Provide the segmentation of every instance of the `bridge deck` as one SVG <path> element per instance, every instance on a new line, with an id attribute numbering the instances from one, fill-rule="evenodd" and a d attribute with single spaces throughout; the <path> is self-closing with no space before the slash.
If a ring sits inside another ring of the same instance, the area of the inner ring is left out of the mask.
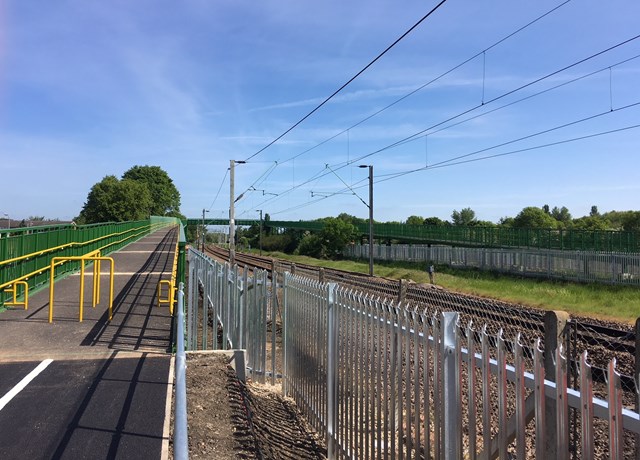
<path id="1" fill-rule="evenodd" d="M 0 444 L 0 458 L 116 458 L 157 459 L 165 456 L 168 445 L 166 419 L 171 360 L 172 322 L 167 306 L 157 307 L 157 286 L 159 279 L 170 279 L 177 236 L 177 230 L 164 228 L 111 255 L 115 262 L 113 320 L 108 322 L 109 263 L 102 263 L 100 304 L 95 308 L 91 308 L 92 270 L 87 270 L 85 286 L 84 321 L 78 322 L 80 277 L 77 273 L 55 283 L 54 322 L 49 324 L 49 289 L 31 295 L 28 309 L 13 308 L 0 314 Z M 7 402 L 7 393 L 43 361 L 46 366 L 26 387 Z"/>

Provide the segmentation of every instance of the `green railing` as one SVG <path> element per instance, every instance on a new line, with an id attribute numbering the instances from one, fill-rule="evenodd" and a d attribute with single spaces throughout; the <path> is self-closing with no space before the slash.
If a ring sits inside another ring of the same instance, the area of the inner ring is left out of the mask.
<path id="1" fill-rule="evenodd" d="M 54 257 L 70 257 L 79 256 L 99 248 L 104 256 L 148 234 L 156 228 L 169 224 L 162 221 L 145 220 L 130 222 L 113 222 L 78 226 L 71 224 L 21 228 L 0 231 L 0 305 L 10 297 L 3 291 L 8 283 L 18 280 L 27 281 L 30 291 L 37 290 L 48 283 L 50 261 Z M 56 276 L 64 276 L 78 269 L 79 262 L 68 262 L 56 269 Z"/>
<path id="2" fill-rule="evenodd" d="M 562 230 L 531 228 L 489 227 L 461 226 L 433 226 L 381 223 L 375 223 L 373 230 L 375 239 L 471 247 L 524 248 L 571 250 L 640 253 L 640 236 L 637 232 L 615 231 Z M 264 223 L 265 227 L 317 231 L 321 231 L 324 225 L 321 221 L 269 221 Z M 228 225 L 228 219 L 205 219 L 205 225 Z M 359 234 L 365 237 L 369 234 L 368 222 L 356 225 Z M 257 224 L 256 218 L 248 220 L 235 220 L 238 226 Z M 194 225 L 202 225 L 202 219 L 188 219 L 185 224 Z"/>

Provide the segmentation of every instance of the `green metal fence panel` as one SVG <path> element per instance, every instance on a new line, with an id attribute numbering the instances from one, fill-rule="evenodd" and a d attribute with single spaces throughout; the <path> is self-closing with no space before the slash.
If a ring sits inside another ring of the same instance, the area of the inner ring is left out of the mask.
<path id="1" fill-rule="evenodd" d="M 562 230 L 550 229 L 494 227 L 459 226 L 431 226 L 385 223 L 373 223 L 374 238 L 381 239 L 459 246 L 507 248 L 513 247 L 524 248 L 619 252 L 640 253 L 640 236 L 637 232 L 615 231 Z M 267 221 L 264 226 L 286 229 L 320 231 L 324 226 L 323 221 Z M 357 232 L 364 237 L 368 236 L 370 226 L 366 222 L 356 225 Z M 204 219 L 205 225 L 228 225 L 228 219 Z M 258 223 L 256 219 L 236 220 L 237 226 L 249 226 Z M 202 225 L 203 219 L 188 219 L 184 222 L 188 225 Z"/>
<path id="2" fill-rule="evenodd" d="M 28 282 L 30 290 L 41 288 L 48 283 L 50 263 L 53 257 L 67 257 L 83 255 L 100 248 L 102 255 L 109 254 L 146 235 L 160 226 L 175 223 L 176 219 L 172 219 L 171 222 L 155 221 L 152 225 L 151 220 L 124 222 L 112 222 L 78 226 L 73 224 L 20 228 L 0 231 L 0 286 L 21 278 Z M 63 276 L 78 269 L 80 262 L 67 262 L 56 268 L 56 276 Z M 0 305 L 9 298 L 3 287 L 0 291 Z"/>

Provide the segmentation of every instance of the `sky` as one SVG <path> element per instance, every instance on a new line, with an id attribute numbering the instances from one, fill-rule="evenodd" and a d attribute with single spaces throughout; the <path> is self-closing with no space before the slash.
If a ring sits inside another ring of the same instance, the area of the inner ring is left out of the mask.
<path id="1" fill-rule="evenodd" d="M 179 2 L 163 0 L 0 0 L 0 214 L 16 220 L 33 216 L 70 220 L 79 214 L 92 186 L 108 175 L 120 176 L 133 165 L 156 165 L 168 172 L 181 195 L 181 212 L 189 217 L 228 218 L 230 198 L 229 161 L 248 161 L 235 167 L 236 218 L 253 219 L 260 209 L 274 220 L 306 220 L 346 213 L 368 218 L 368 170 L 358 165 L 374 166 L 374 218 L 378 221 L 404 221 L 412 215 L 450 219 L 452 211 L 471 207 L 478 219 L 496 222 L 529 206 L 567 206 L 574 217 L 586 216 L 594 204 L 600 211 L 640 209 L 640 27 L 640 3 L 636 0 L 539 0 L 535 2 L 448 0 L 347 86 L 277 142 L 271 144 L 372 61 L 439 3 L 435 1 L 344 0 L 183 0 Z"/>

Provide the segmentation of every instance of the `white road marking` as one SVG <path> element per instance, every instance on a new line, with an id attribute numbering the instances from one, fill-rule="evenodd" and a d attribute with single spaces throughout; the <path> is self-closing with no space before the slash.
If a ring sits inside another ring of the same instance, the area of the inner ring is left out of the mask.
<path id="1" fill-rule="evenodd" d="M 7 393 L 0 399 L 0 411 L 21 391 L 53 361 L 52 359 L 46 359 L 40 363 L 37 367 L 26 376 L 16 385 Z"/>

